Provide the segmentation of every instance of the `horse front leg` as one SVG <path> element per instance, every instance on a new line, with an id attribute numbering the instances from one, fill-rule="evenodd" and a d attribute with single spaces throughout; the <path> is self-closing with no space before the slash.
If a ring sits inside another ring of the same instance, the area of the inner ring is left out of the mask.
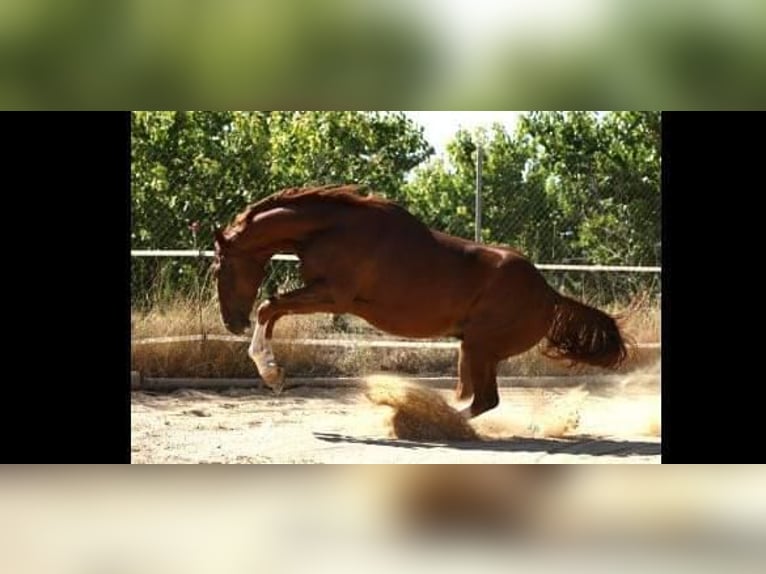
<path id="1" fill-rule="evenodd" d="M 275 358 L 272 347 L 272 337 L 274 326 L 278 319 L 287 314 L 308 314 L 321 312 L 334 313 L 342 312 L 326 283 L 322 282 L 313 284 L 279 296 L 270 298 L 259 306 L 256 313 L 256 326 L 248 353 L 265 383 L 277 393 L 281 392 L 284 385 L 285 373 L 283 368 L 279 366 Z"/>
<path id="2" fill-rule="evenodd" d="M 261 322 L 260 318 L 264 309 L 268 309 L 271 300 L 268 300 L 259 305 L 256 313 L 259 318 L 256 322 L 256 326 L 251 343 L 248 349 L 248 354 L 255 364 L 258 371 L 264 382 L 268 386 L 277 394 L 281 393 L 284 383 L 285 376 L 284 369 L 277 364 L 275 359 L 271 342 L 271 330 L 267 328 L 273 323 L 270 321 Z"/>

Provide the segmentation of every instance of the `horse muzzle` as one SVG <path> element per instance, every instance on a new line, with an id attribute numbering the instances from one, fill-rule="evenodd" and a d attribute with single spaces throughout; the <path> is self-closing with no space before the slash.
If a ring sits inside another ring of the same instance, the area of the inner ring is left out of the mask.
<path id="1" fill-rule="evenodd" d="M 244 333 L 251 326 L 251 322 L 248 320 L 241 321 L 241 320 L 224 321 L 223 322 L 226 329 L 233 334 L 240 335 Z"/>

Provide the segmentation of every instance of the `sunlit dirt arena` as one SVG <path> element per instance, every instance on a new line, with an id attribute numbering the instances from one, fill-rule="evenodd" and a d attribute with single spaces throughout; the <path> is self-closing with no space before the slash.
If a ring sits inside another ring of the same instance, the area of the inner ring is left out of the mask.
<path id="1" fill-rule="evenodd" d="M 455 403 L 453 389 L 430 387 L 416 381 L 387 375 L 373 376 L 345 386 L 312 384 L 290 387 L 277 397 L 268 389 L 207 392 L 184 390 L 161 394 L 135 391 L 132 396 L 132 459 L 134 463 L 357 463 L 660 463 L 660 364 L 626 375 L 592 378 L 577 386 L 505 386 L 501 380 L 499 407 L 466 423 L 455 411 L 467 405 Z"/>

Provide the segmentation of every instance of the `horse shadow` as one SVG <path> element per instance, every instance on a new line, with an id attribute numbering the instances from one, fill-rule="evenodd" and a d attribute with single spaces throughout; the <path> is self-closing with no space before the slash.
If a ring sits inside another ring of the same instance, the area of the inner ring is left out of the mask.
<path id="1" fill-rule="evenodd" d="M 476 441 L 454 441 L 445 442 L 363 437 L 355 437 L 338 433 L 314 432 L 314 436 L 319 440 L 335 443 L 361 444 L 411 449 L 448 448 L 459 450 L 504 452 L 535 452 L 551 454 L 561 454 L 626 457 L 631 456 L 652 456 L 661 454 L 661 444 L 657 442 L 610 439 L 588 435 L 579 435 L 558 439 L 525 437 L 521 436 L 504 439 L 484 439 Z"/>

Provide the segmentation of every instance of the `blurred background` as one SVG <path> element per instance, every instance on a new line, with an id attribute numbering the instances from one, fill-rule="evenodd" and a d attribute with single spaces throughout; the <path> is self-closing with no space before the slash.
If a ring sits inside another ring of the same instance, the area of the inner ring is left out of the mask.
<path id="1" fill-rule="evenodd" d="M 506 573 L 511 568 L 535 572 L 754 572 L 763 572 L 766 506 L 764 467 L 738 466 L 655 467 L 491 466 L 449 467 L 436 465 L 300 468 L 270 467 L 256 473 L 207 466 L 192 474 L 179 467 L 129 474 L 114 468 L 49 468 L 45 474 L 18 467 L 0 476 L 0 570 L 20 574 L 255 572 L 357 572 L 360 567 L 371 572 L 459 572 L 476 568 Z"/>
<path id="2" fill-rule="evenodd" d="M 616 314 L 629 312 L 628 330 L 638 343 L 648 346 L 636 354 L 635 361 L 657 360 L 660 331 L 661 196 L 660 189 L 661 117 L 659 112 L 375 112 L 266 111 L 248 112 L 138 111 L 131 115 L 131 274 L 133 369 L 152 376 L 252 377 L 255 370 L 243 350 L 248 338 L 229 336 L 220 321 L 216 294 L 210 271 L 214 228 L 225 226 L 249 204 L 286 187 L 354 182 L 407 208 L 429 227 L 471 240 L 517 247 L 540 267 L 553 287 Z M 456 376 L 455 349 L 440 347 L 422 352 L 413 347 L 343 347 L 331 342 L 393 339 L 351 316 L 287 316 L 276 326 L 275 337 L 290 346 L 279 351 L 293 375 L 359 376 L 382 369 L 408 373 Z M 271 261 L 260 298 L 300 286 L 297 261 L 288 257 Z M 506 363 L 502 374 L 553 374 L 564 368 L 534 353 Z"/>
<path id="3" fill-rule="evenodd" d="M 758 108 L 766 92 L 766 5 L 758 0 L 699 0 L 627 2 L 546 0 L 491 0 L 355 2 L 334 0 L 320 4 L 258 1 L 188 2 L 173 0 L 159 4 L 145 0 L 103 3 L 78 0 L 51 3 L 41 0 L 7 1 L 0 4 L 0 101 L 5 109 L 165 109 L 181 106 L 192 109 L 286 108 L 508 108 L 714 109 Z"/>

